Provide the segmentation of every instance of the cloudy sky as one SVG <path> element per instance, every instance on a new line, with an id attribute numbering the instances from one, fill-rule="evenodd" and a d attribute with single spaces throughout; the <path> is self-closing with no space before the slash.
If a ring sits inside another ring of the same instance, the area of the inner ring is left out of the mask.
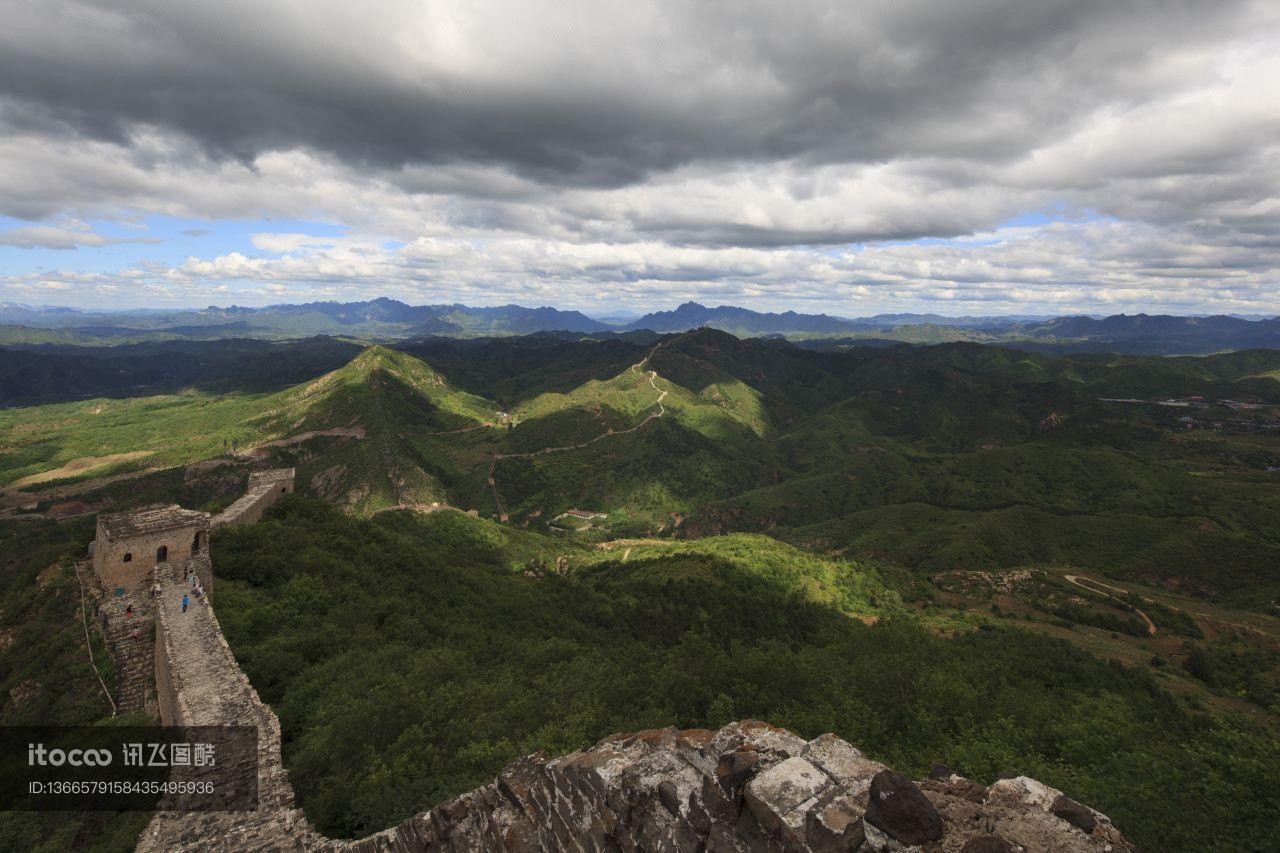
<path id="1" fill-rule="evenodd" d="M 0 301 L 97 307 L 240 305 L 389 296 L 416 303 L 548 304 L 599 313 L 669 307 L 686 300 L 856 315 L 899 310 L 947 313 L 1280 313 L 1280 4 L 1270 0 L 965 0 L 613 2 L 346 0 L 0 0 Z"/>

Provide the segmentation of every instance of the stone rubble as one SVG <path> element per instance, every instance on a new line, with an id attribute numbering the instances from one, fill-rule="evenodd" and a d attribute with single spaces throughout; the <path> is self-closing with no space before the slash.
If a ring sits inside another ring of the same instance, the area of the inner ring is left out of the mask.
<path id="1" fill-rule="evenodd" d="M 663 729 L 608 737 L 591 748 L 552 760 L 536 754 L 513 761 L 492 783 L 361 841 L 325 843 L 320 849 L 334 853 L 376 853 L 380 851 L 512 851 L 518 853 L 541 851 L 650 851 L 726 853 L 834 853 L 838 851 L 950 853 L 1003 853 L 1007 851 L 1133 851 L 1106 817 L 1025 776 L 985 787 L 953 774 L 916 783 L 862 755 L 857 749 L 829 733 L 809 742 L 760 721 L 732 722 L 719 731 Z M 1087 832 L 1074 807 L 1093 820 Z"/>

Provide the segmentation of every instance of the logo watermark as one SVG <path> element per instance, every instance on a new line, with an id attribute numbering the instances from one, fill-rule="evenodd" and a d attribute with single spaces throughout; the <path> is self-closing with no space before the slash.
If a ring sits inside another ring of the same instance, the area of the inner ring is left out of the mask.
<path id="1" fill-rule="evenodd" d="M 257 804 L 257 730 L 253 727 L 184 727 L 80 726 L 72 727 L 0 727 L 0 810 L 155 810 L 176 811 L 253 810 Z"/>

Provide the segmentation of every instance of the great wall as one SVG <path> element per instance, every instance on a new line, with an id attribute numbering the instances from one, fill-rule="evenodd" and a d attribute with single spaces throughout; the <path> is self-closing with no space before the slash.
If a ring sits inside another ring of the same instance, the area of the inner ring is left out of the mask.
<path id="1" fill-rule="evenodd" d="M 1005 853 L 1009 851 L 1129 851 L 1133 849 L 1105 816 L 1028 777 L 1007 778 L 985 787 L 937 766 L 927 779 L 915 784 L 831 734 L 808 740 L 755 720 L 729 724 L 718 731 L 665 729 L 609 736 L 589 749 L 556 758 L 535 754 L 512 761 L 493 782 L 362 840 L 330 840 L 315 830 L 298 807 L 282 760 L 280 723 L 241 670 L 221 631 L 212 602 L 214 584 L 208 539 L 210 530 L 256 522 L 270 505 L 293 489 L 293 470 L 255 472 L 243 497 L 215 517 L 170 505 L 101 516 L 92 552 L 100 627 L 117 664 L 120 710 L 153 710 L 164 725 L 251 725 L 259 731 L 256 765 L 236 769 L 257 775 L 258 805 L 253 811 L 157 812 L 139 839 L 138 851 L 254 851 L 283 850 L 358 853 L 425 851 L 677 851 L 756 853 L 763 851 L 938 851 L 942 853 Z M 183 609 L 182 598 L 191 595 L 193 575 L 206 592 Z"/>

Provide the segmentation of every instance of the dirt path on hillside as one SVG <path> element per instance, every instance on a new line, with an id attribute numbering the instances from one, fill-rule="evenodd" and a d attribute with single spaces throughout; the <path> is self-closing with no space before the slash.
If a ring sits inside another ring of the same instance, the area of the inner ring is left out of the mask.
<path id="1" fill-rule="evenodd" d="M 341 427 L 319 430 L 308 431 L 284 438 L 265 442 L 234 452 L 233 457 L 245 459 L 260 459 L 266 456 L 266 448 L 281 446 L 287 446 L 303 442 L 312 438 L 324 436 L 335 436 L 362 439 L 366 437 L 366 428 L 359 426 L 353 427 Z"/>
<path id="2" fill-rule="evenodd" d="M 1194 611 L 1164 602 L 1163 606 L 1176 610 L 1194 617 L 1198 617 L 1214 624 L 1229 626 L 1264 636 L 1268 636 L 1267 632 L 1257 626 L 1228 620 L 1216 615 L 1200 611 Z M 1078 586 L 1105 595 L 1110 594 L 1098 589 L 1094 589 L 1079 581 L 1084 581 L 1093 585 L 1129 595 L 1130 591 L 1090 578 L 1078 575 L 1063 575 L 1065 579 Z M 1135 612 L 1139 613 L 1149 626 L 1149 633 L 1155 634 L 1154 625 L 1146 614 L 1135 608 Z M 1146 596 L 1138 595 L 1141 600 L 1154 604 L 1160 603 Z"/>
<path id="3" fill-rule="evenodd" d="M 1120 597 L 1104 590 L 1110 590 L 1127 595 L 1131 592 L 1090 578 L 1077 575 L 1066 574 L 1062 576 L 1069 582 L 1084 589 L 1103 595 L 1131 606 Z M 1156 635 L 1157 627 L 1145 612 L 1133 606 L 1134 612 L 1142 618 L 1147 626 L 1149 635 Z"/>
<path id="4" fill-rule="evenodd" d="M 498 424 L 489 421 L 485 421 L 475 425 L 452 430 L 427 433 L 423 434 L 431 437 L 437 436 L 461 434 L 484 429 L 496 428 Z"/>
<path id="5" fill-rule="evenodd" d="M 654 404 L 657 408 L 657 412 L 652 412 L 637 424 L 632 427 L 622 430 L 609 429 L 593 438 L 577 444 L 561 446 L 548 446 L 538 450 L 513 453 L 495 453 L 488 472 L 487 483 L 492 492 L 496 512 L 500 521 L 507 521 L 507 516 L 502 506 L 496 479 L 496 469 L 498 462 L 504 459 L 528 458 L 581 449 L 596 443 L 606 438 L 633 433 L 643 428 L 652 421 L 665 415 L 664 401 L 669 392 L 658 387 L 656 383 L 657 374 L 655 370 L 648 370 L 647 378 L 652 388 L 658 395 Z M 653 347 L 640 362 L 631 366 L 630 370 L 644 375 L 646 368 L 652 356 L 667 342 L 664 341 Z"/>

